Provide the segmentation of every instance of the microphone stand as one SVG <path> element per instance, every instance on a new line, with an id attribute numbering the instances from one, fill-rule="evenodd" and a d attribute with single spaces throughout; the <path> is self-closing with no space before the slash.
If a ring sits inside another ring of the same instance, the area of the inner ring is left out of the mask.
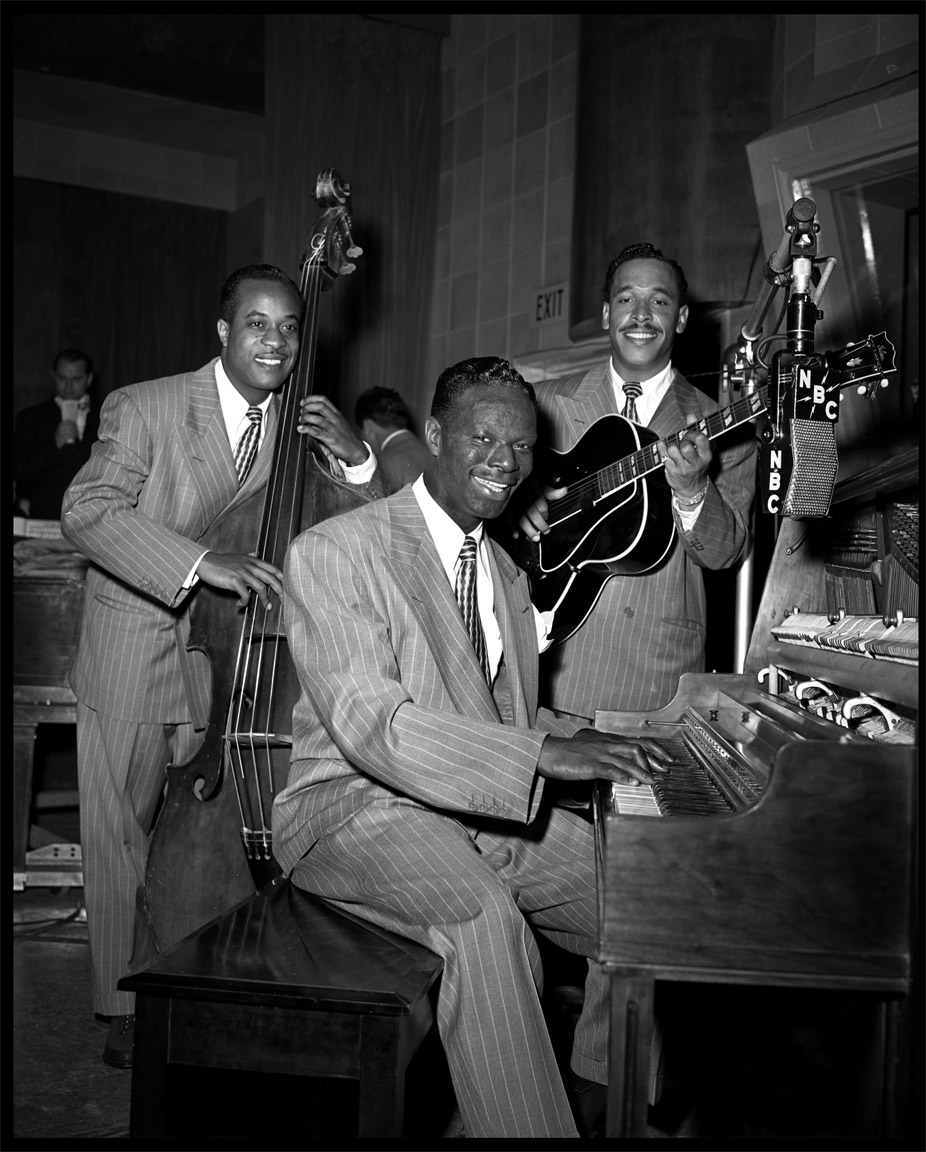
<path id="1" fill-rule="evenodd" d="M 769 256 L 763 272 L 764 282 L 736 342 L 724 351 L 721 369 L 721 403 L 730 404 L 733 393 L 752 394 L 766 381 L 769 372 L 757 354 L 765 319 L 773 300 L 781 288 L 793 286 L 788 303 L 788 346 L 796 351 L 813 351 L 813 326 L 818 316 L 816 307 L 836 262 L 834 258 L 827 258 L 817 289 L 811 294 L 811 277 L 819 225 L 815 222 L 816 204 L 806 196 L 794 202 L 787 213 L 785 231 L 776 251 Z M 755 544 L 756 508 L 754 503 L 749 543 L 736 573 L 734 635 L 734 671 L 743 674 L 751 634 L 753 618 L 752 606 L 755 572 Z M 777 536 L 778 524 L 776 520 L 774 529 Z"/>

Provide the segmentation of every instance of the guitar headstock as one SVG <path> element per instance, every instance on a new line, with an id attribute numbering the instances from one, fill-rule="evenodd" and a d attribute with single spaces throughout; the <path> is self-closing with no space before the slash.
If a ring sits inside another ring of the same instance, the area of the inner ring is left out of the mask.
<path id="1" fill-rule="evenodd" d="M 852 344 L 839 351 L 826 353 L 825 357 L 831 379 L 835 377 L 841 388 L 853 383 L 863 384 L 857 391 L 871 399 L 876 395 L 878 389 L 888 386 L 887 375 L 896 372 L 895 348 L 884 332 Z"/>
<path id="2" fill-rule="evenodd" d="M 363 249 L 354 243 L 351 233 L 350 202 L 350 186 L 335 169 L 321 171 L 317 179 L 315 200 L 324 211 L 308 238 L 301 260 L 301 267 L 304 271 L 307 265 L 320 271 L 324 278 L 322 287 L 327 290 L 339 275 L 347 275 L 354 271 L 356 266 L 352 261 L 362 254 Z"/>

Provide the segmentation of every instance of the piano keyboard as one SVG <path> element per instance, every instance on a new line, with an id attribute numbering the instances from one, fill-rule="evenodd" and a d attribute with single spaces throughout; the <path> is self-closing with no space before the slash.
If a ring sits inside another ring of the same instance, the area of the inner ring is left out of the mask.
<path id="1" fill-rule="evenodd" d="M 660 736 L 659 741 L 674 758 L 676 762 L 663 774 L 659 774 L 653 785 L 635 785 L 611 783 L 611 798 L 614 810 L 621 815 L 666 816 L 676 817 L 724 814 L 735 810 L 734 806 L 721 791 L 711 773 L 693 756 L 687 743 L 681 739 L 670 739 Z"/>

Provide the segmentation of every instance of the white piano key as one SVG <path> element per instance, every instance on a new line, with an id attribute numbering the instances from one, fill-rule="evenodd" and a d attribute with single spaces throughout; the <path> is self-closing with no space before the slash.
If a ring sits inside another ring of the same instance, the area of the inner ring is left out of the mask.
<path id="1" fill-rule="evenodd" d="M 613 802 L 616 810 L 622 815 L 635 815 L 662 816 L 652 786 L 646 785 L 635 786 L 612 783 L 611 787 Z"/>

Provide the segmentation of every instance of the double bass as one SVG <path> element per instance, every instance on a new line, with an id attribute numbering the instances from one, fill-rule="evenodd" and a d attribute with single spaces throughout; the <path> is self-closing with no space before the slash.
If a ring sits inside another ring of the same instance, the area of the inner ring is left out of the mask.
<path id="1" fill-rule="evenodd" d="M 159 950 L 163 950 L 239 902 L 280 873 L 272 854 L 270 816 L 273 797 L 285 782 L 292 743 L 291 716 L 300 689 L 282 626 L 282 607 L 278 600 L 265 610 L 253 592 L 243 614 L 234 593 L 200 585 L 192 608 L 188 651 L 206 656 L 212 671 L 211 705 L 202 744 L 187 763 L 168 766 L 165 794 L 153 828 L 147 863 L 143 913 Z M 199 542 L 209 551 L 251 553 L 281 569 L 289 543 L 302 529 L 374 498 L 368 492 L 346 483 L 337 461 L 322 443 L 297 431 L 302 400 L 313 392 L 319 298 L 340 276 L 351 273 L 361 252 L 351 237 L 350 187 L 336 170 L 320 172 L 314 198 L 323 211 L 302 252 L 300 289 L 305 307 L 299 353 L 293 372 L 283 387 L 271 475 L 267 487 L 218 516 Z"/>

